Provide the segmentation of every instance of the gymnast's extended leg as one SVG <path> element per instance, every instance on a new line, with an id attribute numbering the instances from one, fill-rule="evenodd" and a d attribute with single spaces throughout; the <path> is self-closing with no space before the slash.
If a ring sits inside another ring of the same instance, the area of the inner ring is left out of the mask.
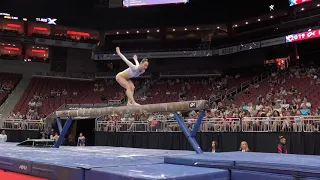
<path id="1" fill-rule="evenodd" d="M 130 86 L 130 88 L 133 93 L 133 97 L 134 97 L 135 89 L 135 87 L 132 81 L 133 80 L 128 80 L 128 82 Z M 141 105 L 139 104 L 135 102 L 136 104 L 137 105 Z"/>
<path id="2" fill-rule="evenodd" d="M 135 101 L 133 97 L 134 91 L 134 86 L 131 86 L 130 81 L 132 84 L 131 80 L 127 80 L 120 75 L 122 74 L 118 74 L 116 77 L 116 81 L 124 88 L 126 89 L 126 94 L 129 102 L 133 105 L 138 105 Z"/>

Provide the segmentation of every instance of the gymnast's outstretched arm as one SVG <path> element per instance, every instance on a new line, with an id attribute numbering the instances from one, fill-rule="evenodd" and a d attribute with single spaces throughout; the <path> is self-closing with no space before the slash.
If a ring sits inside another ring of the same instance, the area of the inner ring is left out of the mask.
<path id="1" fill-rule="evenodd" d="M 135 56 L 134 54 L 133 58 L 135 62 L 136 66 L 139 66 L 139 62 L 136 54 Z"/>
<path id="2" fill-rule="evenodd" d="M 117 46 L 116 51 L 117 53 L 126 64 L 131 68 L 135 68 L 135 65 L 128 60 L 120 51 L 120 48 L 118 47 Z"/>

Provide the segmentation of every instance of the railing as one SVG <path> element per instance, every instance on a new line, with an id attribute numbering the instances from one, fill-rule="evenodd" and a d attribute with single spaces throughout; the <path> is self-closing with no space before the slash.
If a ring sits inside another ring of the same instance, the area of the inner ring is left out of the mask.
<path id="1" fill-rule="evenodd" d="M 251 85 L 251 80 L 249 80 L 244 82 L 243 82 L 240 87 L 242 92 L 244 90 L 248 87 L 249 87 L 250 83 Z"/>
<path id="2" fill-rule="evenodd" d="M 320 124 L 320 117 L 310 116 L 289 116 L 285 117 L 257 117 L 243 118 L 242 121 L 242 132 L 314 132 L 319 130 Z"/>
<path id="3" fill-rule="evenodd" d="M 80 80 L 90 81 L 94 80 L 94 74 L 90 74 L 76 73 L 69 73 L 51 72 L 35 72 L 33 76 L 36 77 L 46 77 L 62 79 Z"/>
<path id="4" fill-rule="evenodd" d="M 170 120 L 163 120 L 158 121 L 156 120 L 150 121 L 144 120 L 146 121 L 107 121 L 101 120 L 104 118 L 99 118 L 96 122 L 96 131 L 121 132 L 181 132 L 180 126 L 177 121 L 172 119 Z M 212 118 L 210 119 L 204 119 L 199 130 L 199 131 L 204 132 L 239 132 L 241 128 L 240 127 L 240 118 Z M 191 131 L 197 120 L 195 119 L 186 119 L 185 122 Z"/>
<path id="5" fill-rule="evenodd" d="M 238 118 L 214 118 L 204 119 L 199 129 L 200 132 L 312 132 L 319 131 L 320 125 L 320 117 L 306 116 L 295 116 L 289 117 L 246 117 L 242 119 Z M 165 120 L 141 121 L 134 120 L 132 121 L 104 121 L 103 118 L 98 118 L 96 121 L 96 131 L 119 132 L 181 132 L 180 127 L 176 120 L 172 119 Z M 185 122 L 188 128 L 192 130 L 196 122 L 196 119 L 186 119 Z"/>
<path id="6" fill-rule="evenodd" d="M 234 95 L 237 94 L 238 90 L 237 86 L 235 86 L 231 88 L 226 90 L 225 94 L 224 99 Z"/>
<path id="7" fill-rule="evenodd" d="M 40 120 L 33 120 L 15 119 L 6 119 L 8 120 L 4 120 L 2 125 L 2 129 L 20 130 L 43 130 L 44 128 L 44 122 Z"/>

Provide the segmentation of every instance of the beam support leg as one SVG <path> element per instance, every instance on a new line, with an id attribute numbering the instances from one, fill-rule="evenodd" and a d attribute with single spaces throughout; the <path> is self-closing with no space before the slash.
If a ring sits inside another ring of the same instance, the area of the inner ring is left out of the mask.
<path id="1" fill-rule="evenodd" d="M 64 126 L 63 127 L 63 128 L 60 134 L 58 139 L 55 143 L 54 146 L 55 148 L 59 148 L 62 143 L 65 136 L 69 128 L 72 123 L 72 119 L 70 118 L 68 118 Z"/>
<path id="2" fill-rule="evenodd" d="M 174 113 L 175 118 L 180 126 L 182 130 L 190 144 L 196 152 L 198 154 L 202 154 L 203 152 L 199 145 L 198 144 L 194 137 L 192 137 L 190 131 L 184 122 L 184 121 L 181 116 L 176 113 Z"/>
<path id="3" fill-rule="evenodd" d="M 195 125 L 194 126 L 193 130 L 191 134 L 192 135 L 190 136 L 195 138 L 200 127 L 203 119 L 205 115 L 205 110 L 202 110 L 200 113 Z"/>
<path id="4" fill-rule="evenodd" d="M 59 132 L 60 135 L 62 131 L 62 127 L 61 120 L 58 116 L 56 119 L 56 120 Z"/>

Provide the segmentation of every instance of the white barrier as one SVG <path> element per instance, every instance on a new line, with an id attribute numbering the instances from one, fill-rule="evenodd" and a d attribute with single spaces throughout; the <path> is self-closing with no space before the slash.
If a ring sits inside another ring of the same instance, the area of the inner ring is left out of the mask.
<path id="1" fill-rule="evenodd" d="M 6 119 L 8 120 L 4 120 L 2 124 L 2 129 L 8 129 L 19 130 L 17 129 L 26 130 L 42 130 L 44 127 L 44 122 L 40 120 L 33 120 L 15 119 Z"/>
<path id="2" fill-rule="evenodd" d="M 288 116 L 284 117 L 246 117 L 242 118 L 241 129 L 242 132 L 311 132 L 318 131 L 320 126 L 320 117 L 316 116 Z"/>
<path id="3" fill-rule="evenodd" d="M 97 119 L 96 124 L 96 131 L 122 132 L 126 132 L 130 131 L 137 132 L 181 132 L 180 127 L 176 120 L 164 120 L 142 121 L 105 121 L 101 119 Z M 198 131 L 205 132 L 239 132 L 241 128 L 240 127 L 240 118 L 213 118 L 209 119 L 204 119 Z M 192 130 L 197 120 L 195 119 L 185 119 L 185 122 L 189 129 Z"/>

